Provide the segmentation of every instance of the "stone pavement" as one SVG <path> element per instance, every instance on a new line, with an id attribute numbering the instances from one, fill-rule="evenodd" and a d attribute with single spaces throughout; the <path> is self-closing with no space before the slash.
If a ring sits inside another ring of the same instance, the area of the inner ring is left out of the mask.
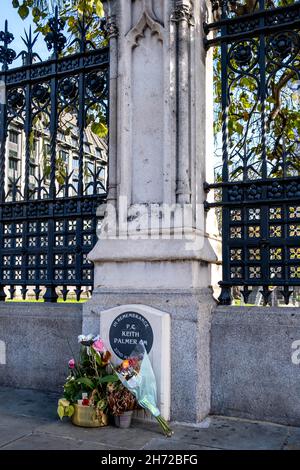
<path id="1" fill-rule="evenodd" d="M 292 450 L 300 450 L 300 428 L 288 427 L 267 423 L 254 422 L 238 419 L 212 416 L 197 426 L 190 426 L 179 424 L 173 424 L 174 436 L 168 439 L 162 436 L 157 425 L 152 423 L 135 422 L 130 430 L 121 430 L 111 426 L 100 429 L 87 429 L 74 426 L 66 419 L 61 423 L 56 416 L 57 395 L 53 393 L 5 388 L 0 387 L 0 450 L 45 450 L 133 450 L 137 449 L 154 450 L 214 450 L 218 449 L 231 450 L 273 450 L 277 449 Z"/>

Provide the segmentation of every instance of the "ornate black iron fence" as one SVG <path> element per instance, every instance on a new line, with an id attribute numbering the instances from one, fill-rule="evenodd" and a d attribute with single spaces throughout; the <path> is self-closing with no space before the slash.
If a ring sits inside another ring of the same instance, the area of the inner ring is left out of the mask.
<path id="1" fill-rule="evenodd" d="M 0 299 L 13 298 L 19 291 L 25 300 L 30 294 L 49 302 L 56 302 L 60 293 L 65 301 L 70 291 L 79 300 L 83 291 L 91 291 L 93 284 L 93 266 L 86 256 L 96 242 L 96 209 L 106 198 L 107 148 L 106 126 L 108 109 L 108 76 L 109 56 L 107 47 L 97 48 L 88 38 L 91 24 L 83 19 L 78 21 L 78 27 L 71 42 L 64 36 L 65 26 L 57 15 L 49 21 L 49 31 L 46 40 L 51 58 L 43 62 L 34 51 L 36 39 L 30 32 L 24 39 L 25 50 L 18 56 L 11 47 L 13 36 L 8 30 L 7 21 L 4 31 L 0 32 L 0 61 L 3 66 L 0 73 L 1 87 L 0 122 Z M 23 60 L 20 67 L 8 68 L 18 57 Z M 69 54 L 63 53 L 68 48 Z"/>
<path id="2" fill-rule="evenodd" d="M 222 108 L 219 114 L 216 110 L 216 140 L 221 148 L 221 172 L 217 174 L 214 184 L 206 184 L 206 190 L 214 189 L 220 196 L 220 200 L 206 206 L 222 206 L 223 279 L 220 284 L 222 288 L 219 300 L 221 304 L 231 304 L 231 287 L 241 285 L 244 301 L 248 300 L 252 286 L 262 286 L 262 296 L 267 304 L 273 286 L 278 286 L 287 305 L 292 292 L 291 287 L 300 285 L 300 84 L 300 3 L 296 1 L 276 1 L 262 0 L 256 1 L 212 0 L 215 22 L 203 25 L 207 34 L 206 47 L 215 46 L 215 95 Z"/>

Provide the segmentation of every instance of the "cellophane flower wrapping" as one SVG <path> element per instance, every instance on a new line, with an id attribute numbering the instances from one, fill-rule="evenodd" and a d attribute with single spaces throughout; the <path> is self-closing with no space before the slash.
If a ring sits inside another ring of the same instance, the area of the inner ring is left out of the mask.
<path id="1" fill-rule="evenodd" d="M 116 368 L 116 372 L 120 380 L 123 384 L 136 398 L 140 406 L 151 413 L 157 420 L 161 426 L 165 434 L 169 436 L 173 433 L 166 422 L 161 416 L 160 411 L 157 406 L 157 389 L 156 380 L 150 360 L 144 345 L 143 341 L 140 341 L 130 355 L 128 359 L 124 360 L 121 365 Z"/>

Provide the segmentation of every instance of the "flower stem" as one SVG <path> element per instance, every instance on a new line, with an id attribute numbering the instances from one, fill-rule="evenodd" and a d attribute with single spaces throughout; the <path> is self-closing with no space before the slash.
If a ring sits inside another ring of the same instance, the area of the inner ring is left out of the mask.
<path id="1" fill-rule="evenodd" d="M 156 417 L 156 419 L 161 427 L 166 437 L 171 437 L 173 433 L 172 429 L 170 427 L 164 418 L 160 415 Z"/>

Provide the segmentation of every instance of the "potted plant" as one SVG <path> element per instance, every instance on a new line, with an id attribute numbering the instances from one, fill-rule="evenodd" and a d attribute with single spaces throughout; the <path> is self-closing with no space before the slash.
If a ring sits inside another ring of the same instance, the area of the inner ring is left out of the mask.
<path id="1" fill-rule="evenodd" d="M 118 377 L 113 372 L 109 364 L 111 354 L 106 349 L 102 340 L 99 337 L 79 335 L 79 341 L 81 345 L 79 360 L 71 359 L 69 362 L 69 374 L 64 385 L 64 394 L 63 398 L 59 400 L 57 412 L 61 420 L 65 416 L 70 417 L 73 424 L 85 427 L 95 427 L 106 426 L 108 422 L 107 384 L 119 381 Z"/>
<path id="2" fill-rule="evenodd" d="M 125 429 L 130 427 L 131 424 L 133 411 L 138 408 L 137 402 L 133 394 L 127 389 L 122 385 L 121 381 L 117 381 L 119 382 L 109 383 L 107 387 L 107 399 L 108 405 L 110 412 L 114 417 L 115 423 L 117 427 Z"/>

